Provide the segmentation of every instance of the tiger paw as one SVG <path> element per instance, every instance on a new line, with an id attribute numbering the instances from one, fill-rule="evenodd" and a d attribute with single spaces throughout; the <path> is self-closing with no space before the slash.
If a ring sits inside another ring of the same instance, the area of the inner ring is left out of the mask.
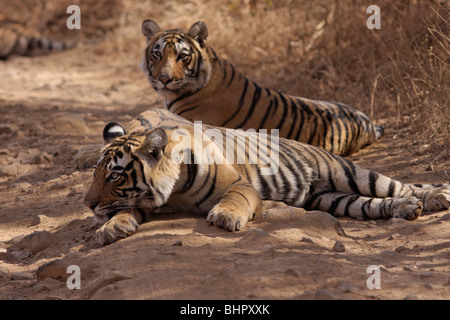
<path id="1" fill-rule="evenodd" d="M 207 223 L 221 227 L 229 231 L 238 231 L 246 225 L 248 219 L 245 215 L 237 211 L 227 207 L 219 204 L 214 207 L 209 213 L 207 217 Z"/>
<path id="2" fill-rule="evenodd" d="M 448 188 L 442 187 L 444 188 L 435 189 L 429 196 L 425 197 L 424 201 L 424 209 L 427 211 L 433 211 L 449 209 L 450 207 L 450 189 Z"/>
<path id="3" fill-rule="evenodd" d="M 423 208 L 422 201 L 414 197 L 410 197 L 405 199 L 403 198 L 395 199 L 393 205 L 393 213 L 392 218 L 400 218 L 408 220 L 414 220 L 418 218 L 422 212 Z"/>
<path id="4" fill-rule="evenodd" d="M 135 218 L 130 214 L 118 214 L 112 218 L 100 227 L 96 232 L 96 238 L 99 244 L 102 246 L 113 243 L 119 239 L 124 238 L 133 234 L 138 229 L 138 224 Z"/>

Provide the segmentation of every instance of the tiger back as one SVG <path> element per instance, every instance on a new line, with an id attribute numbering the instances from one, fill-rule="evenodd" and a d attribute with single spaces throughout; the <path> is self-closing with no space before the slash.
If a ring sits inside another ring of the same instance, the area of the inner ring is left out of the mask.
<path id="1" fill-rule="evenodd" d="M 339 155 L 349 155 L 374 142 L 383 134 L 383 128 L 375 124 L 363 113 L 348 105 L 342 103 L 313 100 L 289 95 L 261 87 L 243 75 L 229 62 L 219 57 L 211 47 L 206 44 L 208 30 L 205 23 L 197 22 L 186 32 L 180 29 L 172 29 L 164 31 L 153 20 L 145 20 L 141 28 L 147 40 L 147 47 L 140 66 L 152 87 L 165 98 L 165 108 L 191 121 L 200 120 L 211 125 L 231 128 L 278 129 L 280 137 L 292 139 L 319 147 Z"/>
<path id="2" fill-rule="evenodd" d="M 384 219 L 395 217 L 410 220 L 418 219 L 422 211 L 442 210 L 450 208 L 450 185 L 407 185 L 370 170 L 364 169 L 346 159 L 316 147 L 287 139 L 273 139 L 266 134 L 204 125 L 200 127 L 164 109 L 157 109 L 144 112 L 131 121 L 125 128 L 116 123 L 110 123 L 105 127 L 103 136 L 107 144 L 104 149 L 95 169 L 93 181 L 85 197 L 85 202 L 101 225 L 96 234 L 99 243 L 103 245 L 133 234 L 141 223 L 150 219 L 154 211 L 164 205 L 178 211 L 187 211 L 206 216 L 206 222 L 234 232 L 243 229 L 249 221 L 257 218 L 261 212 L 261 200 L 274 200 L 305 209 L 326 211 L 336 216 L 347 216 L 360 219 Z"/>

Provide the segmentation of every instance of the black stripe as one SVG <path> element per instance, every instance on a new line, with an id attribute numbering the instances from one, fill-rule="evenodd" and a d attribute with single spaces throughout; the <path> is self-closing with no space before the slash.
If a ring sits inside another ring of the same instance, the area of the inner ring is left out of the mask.
<path id="1" fill-rule="evenodd" d="M 378 174 L 377 173 L 373 171 L 369 171 L 369 183 L 370 191 L 372 196 L 377 198 L 378 196 L 376 192 L 376 183 L 378 178 Z"/>
<path id="2" fill-rule="evenodd" d="M 166 105 L 166 109 L 168 110 L 172 109 L 171 108 L 175 103 L 185 99 L 191 96 L 197 92 L 200 88 L 198 89 L 193 91 L 189 91 L 185 93 L 180 96 L 179 96 L 175 99 Z"/>
<path id="3" fill-rule="evenodd" d="M 313 206 L 313 203 L 321 196 L 325 194 L 330 193 L 330 191 L 326 190 L 311 194 L 307 199 L 304 205 L 304 208 L 307 210 L 320 209 L 320 200 L 319 203 L 318 203 Z"/>
<path id="4" fill-rule="evenodd" d="M 347 179 L 347 182 L 350 187 L 355 194 L 357 194 L 361 195 L 361 193 L 355 181 L 352 173 L 349 168 L 344 163 L 353 165 L 354 166 L 351 162 L 346 160 L 342 158 L 336 158 L 344 171 L 345 175 Z"/>
<path id="5" fill-rule="evenodd" d="M 387 197 L 394 197 L 395 187 L 395 182 L 392 178 L 389 185 L 389 187 Z"/>
<path id="6" fill-rule="evenodd" d="M 310 136 L 307 143 L 310 144 L 312 144 L 313 141 L 316 136 L 317 127 L 317 123 L 318 119 L 317 117 L 314 117 L 312 123 L 314 125 L 314 129 L 313 130 L 310 134 Z"/>
<path id="7" fill-rule="evenodd" d="M 176 113 L 180 116 L 184 113 L 195 109 L 199 107 L 199 105 L 197 105 L 192 107 L 182 110 L 183 111 Z"/>
<path id="8" fill-rule="evenodd" d="M 374 198 L 370 198 L 370 199 L 363 203 L 363 205 L 361 207 L 361 211 L 365 219 L 370 219 L 370 216 L 369 216 L 367 211 L 366 210 L 365 206 L 367 205 L 367 206 L 370 212 L 370 206 L 373 199 Z"/>
<path id="9" fill-rule="evenodd" d="M 221 126 L 223 127 L 235 117 L 239 112 L 244 102 L 247 91 L 248 85 L 248 80 L 245 76 L 244 78 L 245 80 L 243 92 L 242 93 L 238 104 L 237 109 L 230 118 L 225 121 Z"/>
<path id="10" fill-rule="evenodd" d="M 253 83 L 253 84 L 255 88 L 253 96 L 251 105 L 245 118 L 236 128 L 243 128 L 249 119 L 253 114 L 255 108 L 261 96 L 261 88 L 255 83 Z M 257 129 L 259 128 L 254 128 Z"/>
<path id="11" fill-rule="evenodd" d="M 294 100 L 291 99 L 291 110 L 294 117 L 293 121 L 291 123 L 290 129 L 286 138 L 291 139 L 291 135 L 293 132 L 294 128 L 297 124 L 298 112 L 298 108 L 294 101 Z"/>
<path id="12" fill-rule="evenodd" d="M 262 189 L 260 190 L 261 198 L 264 199 L 270 199 L 271 197 L 271 190 L 268 183 L 267 182 L 261 174 L 258 166 L 256 166 L 257 173 L 261 186 Z"/>
<path id="13" fill-rule="evenodd" d="M 344 216 L 350 216 L 349 212 L 349 208 L 351 205 L 352 204 L 357 200 L 358 200 L 360 196 L 358 195 L 354 195 L 349 198 L 345 207 L 344 214 Z"/>
<path id="14" fill-rule="evenodd" d="M 246 202 L 249 208 L 251 207 L 251 205 L 249 201 L 246 196 L 242 193 L 237 191 L 232 190 L 228 190 L 230 191 L 227 191 L 228 196 L 230 193 L 234 193 L 240 195 Z"/>
<path id="15" fill-rule="evenodd" d="M 271 110 L 273 106 L 273 102 L 271 98 L 269 105 L 266 110 L 266 112 L 259 126 L 260 129 L 264 128 L 264 125 L 267 120 L 268 117 Z"/>
<path id="16" fill-rule="evenodd" d="M 201 200 L 196 202 L 195 205 L 196 207 L 200 207 L 205 201 L 209 199 L 214 192 L 216 183 L 217 173 L 217 165 L 218 164 L 214 163 L 214 174 L 210 189 L 208 191 L 205 195 Z"/>
<path id="17" fill-rule="evenodd" d="M 338 197 L 333 200 L 330 206 L 326 211 L 334 216 L 335 215 L 335 211 L 339 204 L 342 200 L 343 199 L 347 197 L 349 195 L 343 195 Z"/>
<path id="18" fill-rule="evenodd" d="M 275 128 L 281 130 L 281 128 L 285 121 L 288 114 L 288 108 L 287 101 L 283 94 L 282 93 L 278 93 L 278 94 L 280 98 L 283 103 L 283 113 L 280 121 L 277 127 Z"/>
<path id="19" fill-rule="evenodd" d="M 188 175 L 185 183 L 179 192 L 179 193 L 183 193 L 187 191 L 191 188 L 195 181 L 197 175 L 198 169 L 198 164 L 195 164 L 195 159 L 194 154 L 191 150 L 187 150 L 185 151 L 190 152 L 191 156 L 191 164 L 188 164 L 187 167 Z"/>
<path id="20" fill-rule="evenodd" d="M 226 86 L 228 88 L 231 84 L 234 78 L 235 74 L 235 70 L 233 65 L 231 64 L 229 64 L 231 68 L 231 76 L 229 81 Z"/>

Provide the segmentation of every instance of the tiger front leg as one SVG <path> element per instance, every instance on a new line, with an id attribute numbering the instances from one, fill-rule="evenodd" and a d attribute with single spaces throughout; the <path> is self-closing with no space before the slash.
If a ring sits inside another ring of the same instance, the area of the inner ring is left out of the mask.
<path id="1" fill-rule="evenodd" d="M 106 222 L 96 231 L 95 235 L 98 243 L 102 246 L 113 243 L 118 240 L 129 236 L 136 232 L 139 224 L 136 218 L 132 213 L 124 212 L 120 212 L 114 216 Z"/>
<path id="2" fill-rule="evenodd" d="M 236 231 L 240 230 L 245 226 L 247 222 L 255 219 L 260 215 L 262 206 L 261 199 L 257 191 L 250 185 L 238 185 L 230 188 L 225 194 L 221 201 L 214 206 L 207 215 L 207 222 L 223 228 L 229 231 Z"/>

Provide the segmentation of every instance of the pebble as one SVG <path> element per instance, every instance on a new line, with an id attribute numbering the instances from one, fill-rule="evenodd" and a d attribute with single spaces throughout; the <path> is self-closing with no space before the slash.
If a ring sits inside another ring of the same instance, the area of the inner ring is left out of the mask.
<path id="1" fill-rule="evenodd" d="M 340 241 L 336 241 L 332 249 L 335 252 L 343 252 L 345 251 L 345 247 Z"/>
<path id="2" fill-rule="evenodd" d="M 408 247 L 402 246 L 397 247 L 395 248 L 395 252 L 400 253 L 410 249 L 406 248 Z"/>
<path id="3" fill-rule="evenodd" d="M 419 276 L 421 280 L 422 279 L 426 278 L 429 277 L 430 277 L 434 274 L 430 271 L 423 271 L 425 272 L 421 272 Z"/>
<path id="4" fill-rule="evenodd" d="M 32 280 L 34 279 L 34 275 L 30 272 L 16 272 L 12 274 L 12 280 Z"/>
<path id="5" fill-rule="evenodd" d="M 49 247 L 52 241 L 50 233 L 46 231 L 37 231 L 22 238 L 17 245 L 18 247 L 22 249 L 30 252 L 31 254 L 35 254 L 44 250 L 48 247 Z"/>
<path id="6" fill-rule="evenodd" d="M 182 246 L 183 244 L 181 240 L 179 240 L 175 241 L 172 245 L 173 246 Z"/>
<path id="7" fill-rule="evenodd" d="M 67 265 L 60 259 L 56 260 L 54 260 L 46 263 L 40 266 L 37 271 L 36 273 L 37 281 L 41 281 L 46 279 L 48 278 L 55 279 L 61 281 L 66 281 L 66 280 L 69 275 L 67 272 Z"/>

